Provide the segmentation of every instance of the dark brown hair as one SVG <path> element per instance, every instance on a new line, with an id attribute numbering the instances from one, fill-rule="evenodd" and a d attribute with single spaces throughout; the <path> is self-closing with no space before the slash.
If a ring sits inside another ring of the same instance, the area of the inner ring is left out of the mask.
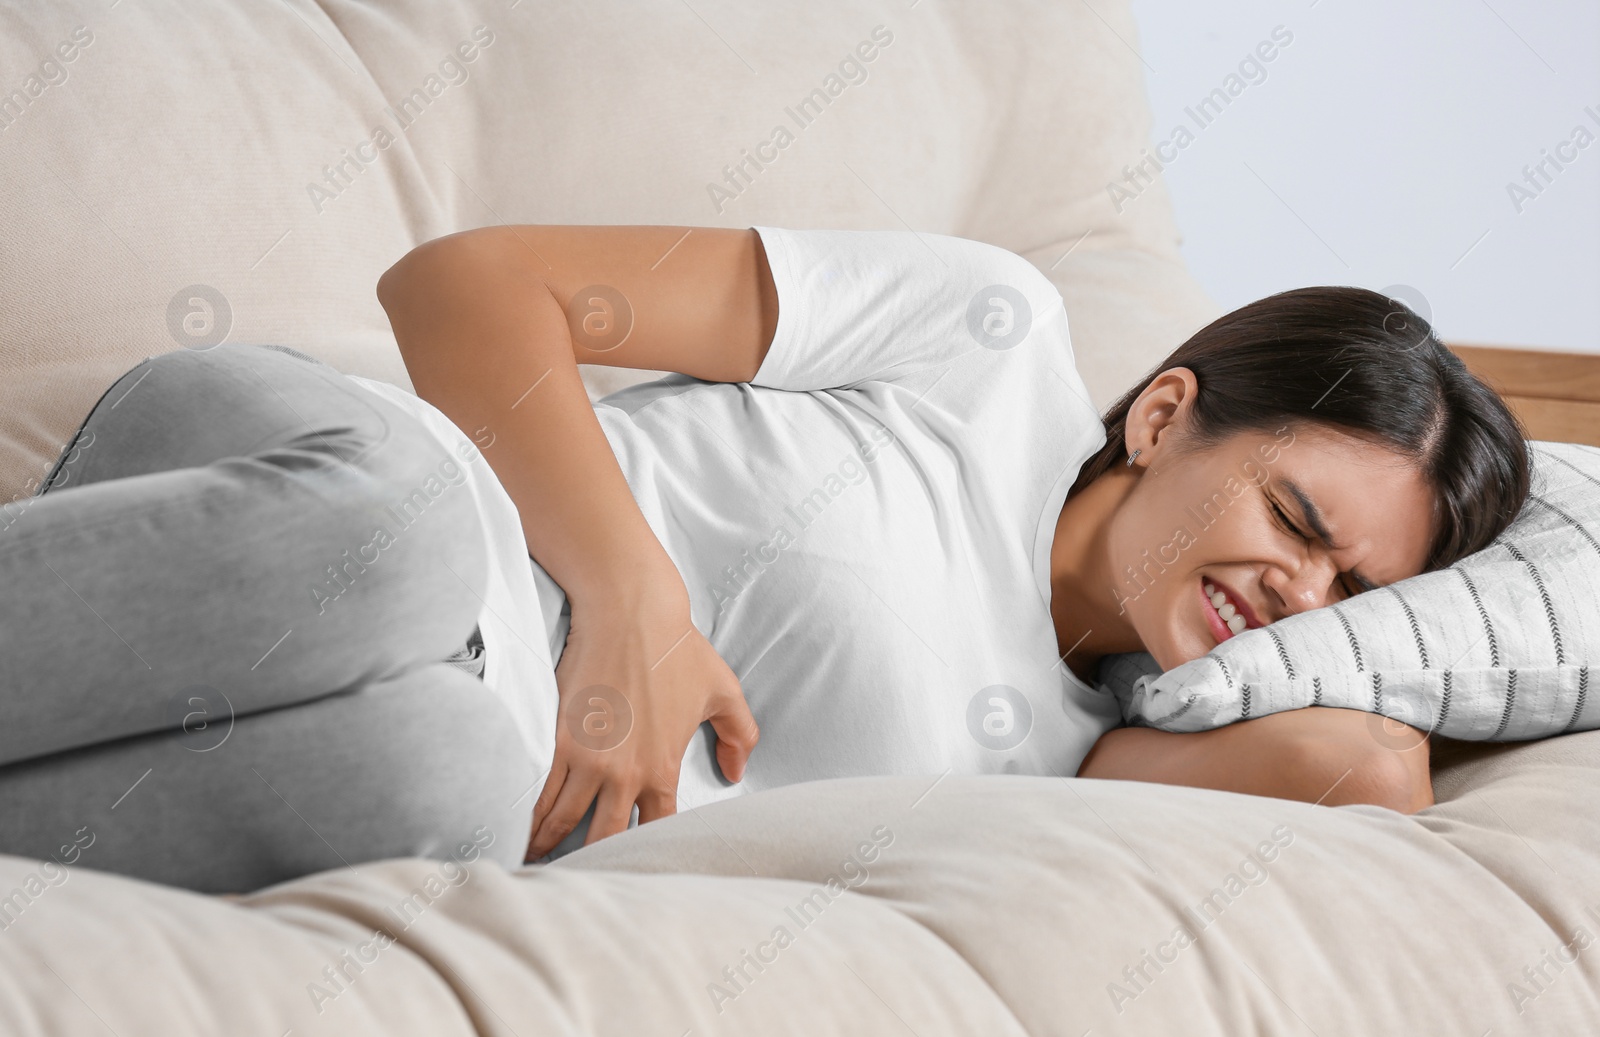
<path id="1" fill-rule="evenodd" d="M 1277 293 L 1226 314 L 1199 330 L 1105 412 L 1107 444 L 1083 466 L 1069 496 L 1126 460 L 1125 425 L 1131 405 L 1160 373 L 1177 366 L 1191 369 L 1198 383 L 1188 449 L 1203 449 L 1243 432 L 1267 432 L 1318 424 L 1386 445 L 1412 460 L 1437 495 L 1440 523 L 1424 571 L 1438 570 L 1490 545 L 1514 520 L 1530 492 L 1531 462 L 1523 426 L 1503 401 L 1438 340 L 1428 322 L 1402 303 L 1370 290 L 1347 286 L 1314 286 Z"/>

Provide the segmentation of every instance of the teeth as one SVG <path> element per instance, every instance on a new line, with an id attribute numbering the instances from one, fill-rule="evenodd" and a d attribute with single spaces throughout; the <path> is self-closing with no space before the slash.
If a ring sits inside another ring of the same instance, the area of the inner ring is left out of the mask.
<path id="1" fill-rule="evenodd" d="M 1202 580 L 1202 589 L 1221 619 L 1233 635 L 1239 634 L 1248 628 L 1248 623 L 1235 605 L 1211 582 Z"/>

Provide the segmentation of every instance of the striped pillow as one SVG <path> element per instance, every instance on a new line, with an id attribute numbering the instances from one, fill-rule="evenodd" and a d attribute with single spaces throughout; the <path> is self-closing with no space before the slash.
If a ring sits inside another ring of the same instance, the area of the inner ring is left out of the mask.
<path id="1" fill-rule="evenodd" d="M 1416 577 L 1231 637 L 1205 656 L 1163 673 L 1147 653 L 1110 656 L 1096 675 L 1102 690 L 1116 696 L 1128 723 L 1184 732 L 1206 730 L 1247 718 L 1314 705 L 1337 706 L 1377 713 L 1455 739 L 1508 741 L 1532 739 L 1600 727 L 1600 704 L 1590 703 L 1591 669 L 1600 664 L 1600 448 L 1532 441 L 1533 477 L 1530 498 L 1513 525 L 1490 546 L 1448 568 Z"/>

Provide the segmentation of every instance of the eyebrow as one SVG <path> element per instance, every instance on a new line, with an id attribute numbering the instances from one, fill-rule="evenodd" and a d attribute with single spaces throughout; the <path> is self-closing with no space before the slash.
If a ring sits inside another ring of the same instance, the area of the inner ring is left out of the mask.
<path id="1" fill-rule="evenodd" d="M 1343 550 L 1341 546 L 1335 544 L 1324 519 L 1316 504 L 1298 484 L 1288 477 L 1280 477 L 1278 481 L 1298 503 L 1307 521 L 1319 538 L 1332 550 Z M 1352 569 L 1349 573 L 1365 591 L 1377 589 L 1377 584 Z"/>

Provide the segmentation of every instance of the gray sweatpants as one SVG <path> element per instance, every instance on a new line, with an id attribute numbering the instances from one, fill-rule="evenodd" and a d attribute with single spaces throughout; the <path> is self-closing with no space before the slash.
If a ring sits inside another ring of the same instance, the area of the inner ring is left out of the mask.
<path id="1" fill-rule="evenodd" d="M 104 870 L 206 892 L 245 891 L 313 872 L 397 856 L 493 860 L 519 866 L 529 835 L 536 774 L 505 708 L 467 671 L 444 660 L 462 654 L 482 605 L 488 557 L 470 494 L 442 494 L 403 528 L 392 509 L 437 471 L 448 455 L 414 418 L 309 357 L 281 347 L 227 344 L 200 351 L 181 350 L 144 360 L 108 388 L 37 494 L 0 507 L 0 852 Z M 378 526 L 392 534 L 387 546 L 371 548 Z"/>

